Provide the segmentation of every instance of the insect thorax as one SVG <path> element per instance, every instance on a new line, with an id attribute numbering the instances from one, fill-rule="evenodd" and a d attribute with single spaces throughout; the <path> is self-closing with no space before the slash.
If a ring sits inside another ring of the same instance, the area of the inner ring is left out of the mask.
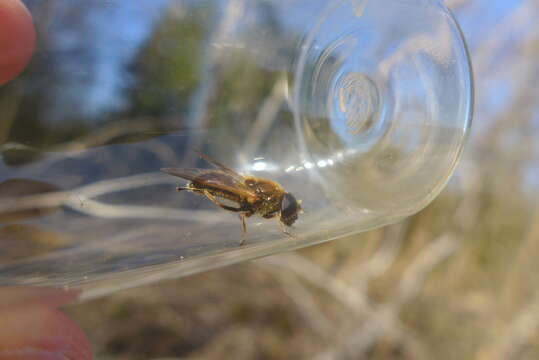
<path id="1" fill-rule="evenodd" d="M 259 199 L 255 205 L 256 212 L 265 218 L 271 218 L 278 215 L 280 210 L 282 198 L 285 190 L 279 184 L 271 180 L 262 178 L 247 177 L 245 183 L 248 187 L 254 191 Z"/>

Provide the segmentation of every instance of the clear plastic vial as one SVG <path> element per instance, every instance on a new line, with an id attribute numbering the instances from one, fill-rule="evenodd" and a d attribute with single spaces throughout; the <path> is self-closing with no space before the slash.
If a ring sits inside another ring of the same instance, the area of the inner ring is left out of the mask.
<path id="1" fill-rule="evenodd" d="M 150 49 L 140 62 L 165 67 L 188 52 L 197 52 L 196 67 L 176 61 L 177 77 L 192 78 L 189 87 L 166 92 L 161 85 L 166 79 L 142 84 L 124 78 L 125 87 L 148 94 L 141 102 L 166 96 L 188 105 L 186 112 L 172 106 L 166 116 L 161 116 L 158 131 L 139 119 L 147 115 L 134 109 L 129 117 L 91 126 L 89 133 L 48 148 L 34 148 L 32 143 L 3 144 L 4 163 L 0 170 L 3 179 L 17 186 L 8 189 L 0 207 L 5 237 L 12 239 L 21 228 L 34 234 L 24 253 L 0 260 L 0 284 L 62 286 L 81 288 L 86 298 L 134 285 L 179 276 L 335 239 L 395 222 L 424 208 L 445 186 L 457 163 L 472 120 L 472 76 L 465 43 L 455 20 L 440 0 L 271 0 L 230 0 L 201 2 L 183 1 L 153 2 L 152 22 L 168 21 L 171 26 L 155 40 L 146 40 Z M 275 180 L 302 202 L 303 212 L 285 235 L 277 218 L 248 217 L 245 235 L 237 214 L 219 208 L 202 195 L 174 190 L 187 182 L 159 172 L 159 168 L 212 168 L 192 150 L 200 151 L 240 173 Z M 46 12 L 52 28 L 60 20 L 66 1 L 48 7 L 43 5 L 30 7 L 35 19 Z M 191 10 L 208 23 L 203 34 L 190 34 Z M 104 36 L 115 36 L 114 23 L 87 19 Z M 25 155 L 29 160 L 14 167 L 8 160 L 9 150 Z M 68 106 L 55 107 L 60 124 L 69 123 Z M 78 42 L 77 33 L 65 32 L 59 47 Z M 120 7 L 119 0 L 102 3 L 101 16 Z M 52 189 L 31 190 L 33 180 L 53 185 Z M 71 62 L 68 72 L 85 72 L 84 63 Z M 99 84 L 113 83 L 106 75 L 93 80 Z M 38 55 L 47 56 L 50 47 L 38 49 Z M 38 243 L 48 251 L 34 251 Z M 51 78 L 50 88 L 59 85 Z"/>

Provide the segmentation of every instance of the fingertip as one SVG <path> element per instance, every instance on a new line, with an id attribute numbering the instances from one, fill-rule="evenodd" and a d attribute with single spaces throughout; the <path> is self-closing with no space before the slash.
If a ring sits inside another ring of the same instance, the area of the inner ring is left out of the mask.
<path id="1" fill-rule="evenodd" d="M 90 343 L 78 325 L 59 310 L 52 308 L 38 306 L 8 311 L 0 311 L 0 360 L 91 360 L 93 356 Z"/>
<path id="2" fill-rule="evenodd" d="M 5 83 L 19 75 L 28 64 L 34 51 L 35 47 L 36 34 L 31 14 L 23 3 L 19 0 L 0 0 L 0 85 Z"/>

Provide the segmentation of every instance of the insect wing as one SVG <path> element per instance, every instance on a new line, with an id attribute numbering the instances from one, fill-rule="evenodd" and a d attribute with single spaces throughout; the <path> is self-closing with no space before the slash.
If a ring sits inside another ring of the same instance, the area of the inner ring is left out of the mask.
<path id="1" fill-rule="evenodd" d="M 162 168 L 161 171 L 165 173 L 191 181 L 196 181 L 196 179 L 213 171 L 213 170 L 200 169 L 196 168 Z"/>
<path id="2" fill-rule="evenodd" d="M 202 185 L 207 188 L 212 189 L 226 191 L 248 199 L 252 201 L 257 201 L 258 197 L 254 192 L 237 179 L 224 171 L 193 168 L 165 168 L 160 170 L 165 173 L 191 181 L 195 184 Z"/>
<path id="3" fill-rule="evenodd" d="M 237 180 L 243 182 L 244 179 L 242 175 L 237 173 L 237 172 L 219 162 L 200 152 L 196 150 L 194 150 L 199 156 L 207 162 L 226 173 L 233 177 Z"/>

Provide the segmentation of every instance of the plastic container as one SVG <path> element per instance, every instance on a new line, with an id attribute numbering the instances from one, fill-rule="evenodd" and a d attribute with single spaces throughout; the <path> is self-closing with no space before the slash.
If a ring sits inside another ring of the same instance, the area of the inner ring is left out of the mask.
<path id="1" fill-rule="evenodd" d="M 0 215 L 4 240 L 0 245 L 0 285 L 43 285 L 83 289 L 82 298 L 89 298 L 131 286 L 192 273 L 347 236 L 401 220 L 425 207 L 445 186 L 457 163 L 471 122 L 472 78 L 465 43 L 456 22 L 440 0 L 323 1 L 303 0 L 244 1 L 113 1 L 92 4 L 69 0 L 29 3 L 41 44 L 28 71 L 1 94 L 0 104 L 17 104 L 19 112 L 12 116 L 13 129 L 2 147 Z M 244 174 L 273 179 L 301 200 L 304 211 L 286 235 L 276 219 L 249 217 L 245 236 L 236 213 L 222 210 L 200 195 L 174 190 L 187 182 L 159 172 L 160 167 L 211 168 L 193 152 L 194 148 Z"/>

